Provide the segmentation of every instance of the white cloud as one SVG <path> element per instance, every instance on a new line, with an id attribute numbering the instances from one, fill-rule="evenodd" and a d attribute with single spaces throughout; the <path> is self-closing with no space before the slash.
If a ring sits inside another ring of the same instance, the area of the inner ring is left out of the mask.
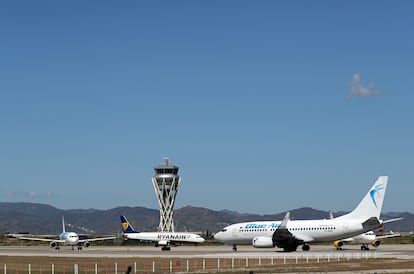
<path id="1" fill-rule="evenodd" d="M 352 78 L 352 82 L 351 89 L 349 95 L 350 97 L 357 96 L 365 97 L 370 96 L 377 96 L 381 94 L 381 90 L 376 89 L 374 81 L 367 86 L 363 86 L 361 82 L 361 78 L 359 73 L 355 73 Z"/>
<path id="2" fill-rule="evenodd" d="M 30 191 L 4 191 L 3 193 L 6 197 L 15 198 L 35 198 L 52 197 L 54 196 L 53 192 L 39 193 L 40 192 Z"/>

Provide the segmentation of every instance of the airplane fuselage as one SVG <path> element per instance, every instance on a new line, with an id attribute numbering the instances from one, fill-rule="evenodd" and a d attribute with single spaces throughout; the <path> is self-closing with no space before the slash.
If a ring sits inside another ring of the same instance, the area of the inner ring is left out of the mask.
<path id="1" fill-rule="evenodd" d="M 179 232 L 137 232 L 133 233 L 124 233 L 124 237 L 128 239 L 140 240 L 141 241 L 164 242 L 162 241 L 171 242 L 195 243 L 201 243 L 205 241 L 202 237 L 196 234 L 191 233 Z"/>
<path id="2" fill-rule="evenodd" d="M 79 237 L 77 233 L 73 232 L 63 232 L 59 235 L 59 239 L 66 245 L 71 245 L 73 246 L 78 244 L 79 242 Z"/>
<path id="3" fill-rule="evenodd" d="M 369 244 L 376 240 L 376 236 L 374 232 L 372 231 L 370 231 L 365 233 L 346 239 L 342 240 L 344 241 L 351 244 Z"/>
<path id="4" fill-rule="evenodd" d="M 305 242 L 316 242 L 333 241 L 341 237 L 343 238 L 353 236 L 364 232 L 361 222 L 330 219 L 322 219 L 320 220 L 291 220 L 287 226 L 288 231 L 294 235 L 305 239 Z M 226 227 L 221 231 L 215 234 L 214 238 L 223 243 L 230 245 L 254 244 L 253 241 L 256 237 L 267 237 L 271 238 L 276 229 L 280 226 L 281 221 L 259 221 L 257 222 L 247 222 L 234 224 Z"/>

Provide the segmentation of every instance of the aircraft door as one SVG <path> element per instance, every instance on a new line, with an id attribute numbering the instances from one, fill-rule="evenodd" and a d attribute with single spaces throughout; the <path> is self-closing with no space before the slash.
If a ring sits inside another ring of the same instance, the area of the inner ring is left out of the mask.
<path id="1" fill-rule="evenodd" d="M 238 234 L 237 227 L 233 227 L 232 230 L 232 237 L 235 238 L 239 235 Z"/>

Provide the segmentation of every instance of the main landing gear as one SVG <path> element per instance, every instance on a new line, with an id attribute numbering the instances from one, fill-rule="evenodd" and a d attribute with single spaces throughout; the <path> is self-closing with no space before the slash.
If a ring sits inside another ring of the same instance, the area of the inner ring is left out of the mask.
<path id="1" fill-rule="evenodd" d="M 233 248 L 234 253 L 235 252 L 237 251 L 237 247 L 236 244 L 234 244 L 232 250 Z"/>
<path id="2" fill-rule="evenodd" d="M 303 244 L 302 246 L 302 250 L 305 251 L 309 251 L 310 249 L 310 248 L 309 244 Z"/>
<path id="3" fill-rule="evenodd" d="M 361 245 L 361 250 L 364 251 L 369 251 L 369 247 L 366 245 Z"/>

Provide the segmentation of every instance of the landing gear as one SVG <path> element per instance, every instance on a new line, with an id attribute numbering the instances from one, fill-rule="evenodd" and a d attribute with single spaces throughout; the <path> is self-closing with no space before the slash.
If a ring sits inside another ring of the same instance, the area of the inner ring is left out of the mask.
<path id="1" fill-rule="evenodd" d="M 303 244 L 302 246 L 302 250 L 305 251 L 309 251 L 310 250 L 310 246 L 307 244 Z"/>
<path id="2" fill-rule="evenodd" d="M 365 245 L 361 245 L 361 250 L 369 251 L 369 247 Z"/>
<path id="3" fill-rule="evenodd" d="M 237 247 L 236 244 L 234 244 L 232 250 L 233 248 L 234 253 L 235 252 L 237 251 Z"/>
<path id="4" fill-rule="evenodd" d="M 171 250 L 170 246 L 164 246 L 160 249 L 163 251 L 170 251 Z"/>
<path id="5" fill-rule="evenodd" d="M 77 249 L 79 251 L 83 250 L 82 249 L 82 246 L 78 246 Z"/>
<path id="6" fill-rule="evenodd" d="M 60 250 L 60 248 L 57 244 L 54 248 L 56 250 Z"/>

